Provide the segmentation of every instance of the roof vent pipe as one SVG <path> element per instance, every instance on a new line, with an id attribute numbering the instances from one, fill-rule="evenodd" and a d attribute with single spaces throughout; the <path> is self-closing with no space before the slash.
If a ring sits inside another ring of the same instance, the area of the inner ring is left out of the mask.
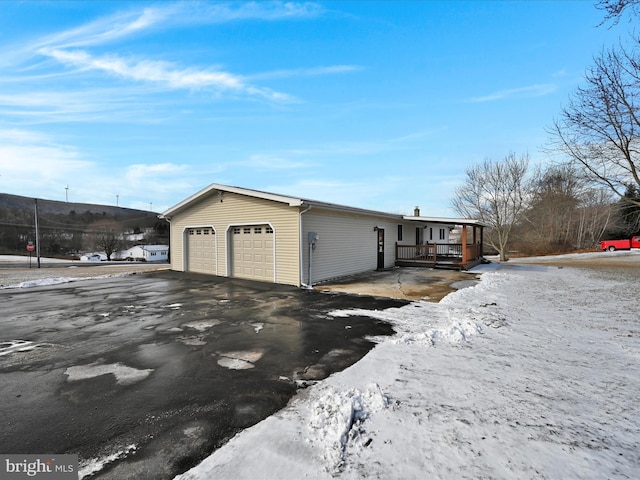
<path id="1" fill-rule="evenodd" d="M 419 217 L 420 215 L 420 211 L 419 206 L 416 206 L 414 209 L 414 216 Z"/>

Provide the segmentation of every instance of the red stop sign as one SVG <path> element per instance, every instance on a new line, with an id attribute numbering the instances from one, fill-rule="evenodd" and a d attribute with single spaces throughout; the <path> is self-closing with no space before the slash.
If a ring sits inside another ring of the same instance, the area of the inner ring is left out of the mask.
<path id="1" fill-rule="evenodd" d="M 27 251 L 31 251 L 30 252 L 35 250 L 35 245 L 32 243 L 28 243 L 26 247 Z"/>

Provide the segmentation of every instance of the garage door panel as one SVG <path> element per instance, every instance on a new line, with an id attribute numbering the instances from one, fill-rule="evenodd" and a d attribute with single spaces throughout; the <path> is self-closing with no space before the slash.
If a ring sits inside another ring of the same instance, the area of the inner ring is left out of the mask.
<path id="1" fill-rule="evenodd" d="M 216 274 L 215 232 L 212 228 L 192 228 L 187 230 L 187 235 L 186 270 L 199 273 Z"/>
<path id="2" fill-rule="evenodd" d="M 234 249 L 233 255 L 232 276 L 274 282 L 274 275 L 273 230 L 267 225 L 254 225 L 249 226 L 234 227 L 231 234 L 232 238 L 231 243 Z"/>

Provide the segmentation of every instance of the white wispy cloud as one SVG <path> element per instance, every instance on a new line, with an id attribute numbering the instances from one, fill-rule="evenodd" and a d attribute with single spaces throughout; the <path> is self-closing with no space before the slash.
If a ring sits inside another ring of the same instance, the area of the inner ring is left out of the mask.
<path id="1" fill-rule="evenodd" d="M 147 178 L 161 179 L 165 180 L 179 174 L 183 174 L 190 169 L 188 165 L 170 163 L 164 162 L 166 163 L 154 164 L 135 164 L 127 166 L 125 173 L 124 178 L 129 186 L 134 187 L 139 187 Z"/>
<path id="2" fill-rule="evenodd" d="M 161 84 L 170 89 L 185 89 L 194 90 L 208 88 L 231 91 L 248 95 L 262 97 L 270 100 L 282 102 L 294 101 L 294 97 L 266 88 L 245 83 L 241 76 L 222 71 L 206 70 L 194 68 L 180 68 L 169 62 L 148 60 L 132 60 L 128 61 L 115 55 L 108 55 L 97 57 L 83 50 L 66 50 L 42 48 L 39 53 L 50 57 L 68 66 L 77 68 L 82 71 L 97 70 L 126 79 L 141 82 L 150 82 Z"/>
<path id="3" fill-rule="evenodd" d="M 244 78 L 254 80 L 277 79 L 295 77 L 309 77 L 349 73 L 360 71 L 364 69 L 364 67 L 356 65 L 336 65 L 332 66 L 328 66 L 294 69 L 286 69 L 260 73 L 249 75 Z"/>
<path id="4" fill-rule="evenodd" d="M 49 91 L 43 90 L 33 91 L 18 91 L 0 94 L 0 115 L 10 119 L 15 124 L 40 124 L 63 121 L 70 122 L 105 121 L 111 122 L 130 121 L 134 120 L 147 123 L 156 123 L 163 120 L 160 115 L 151 117 L 146 113 L 152 108 L 157 109 L 162 100 L 149 98 L 144 94 L 149 93 L 149 89 L 141 87 L 131 88 L 99 88 L 91 90 Z"/>
<path id="5" fill-rule="evenodd" d="M 104 45 L 132 36 L 155 30 L 200 24 L 211 24 L 245 20 L 258 20 L 269 21 L 316 17 L 324 13 L 324 8 L 315 2 L 275 2 L 232 2 L 216 4 L 206 4 L 199 2 L 181 2 L 148 6 L 141 10 L 136 8 L 111 15 L 68 30 L 44 37 L 33 43 L 30 48 L 34 50 L 49 47 L 62 49 Z"/>
<path id="6" fill-rule="evenodd" d="M 0 190 L 5 192 L 20 191 L 33 191 L 33 196 L 40 196 L 51 195 L 47 198 L 56 198 L 60 193 L 65 183 L 71 178 L 78 178 L 83 176 L 83 172 L 95 172 L 95 164 L 84 158 L 74 147 L 57 142 L 49 136 L 36 131 L 13 129 L 0 130 Z M 58 195 L 52 196 L 54 191 L 58 191 Z"/>
<path id="7" fill-rule="evenodd" d="M 473 98 L 472 97 L 471 102 L 478 103 L 503 100 L 511 98 L 527 98 L 544 96 L 553 93 L 557 90 L 557 85 L 548 83 L 546 84 L 538 84 L 522 87 L 497 91 L 487 95 Z"/>
<path id="8" fill-rule="evenodd" d="M 219 4 L 198 4 L 187 2 L 185 8 L 189 10 L 196 10 L 199 18 L 207 23 L 220 22 L 228 22 L 238 20 L 259 20 L 268 21 L 290 19 L 298 19 L 316 17 L 324 13 L 325 10 L 323 6 L 315 2 L 254 1 L 245 3 L 231 2 Z"/>
<path id="9" fill-rule="evenodd" d="M 268 154 L 254 154 L 246 161 L 240 163 L 251 167 L 263 170 L 279 170 L 294 169 L 309 168 L 313 166 L 313 163 L 306 161 L 288 159 L 278 155 Z"/>
<path id="10" fill-rule="evenodd" d="M 170 5 L 159 8 L 145 8 L 141 11 L 122 12 L 67 30 L 36 40 L 29 48 L 34 51 L 51 47 L 61 49 L 93 46 L 107 44 L 133 35 L 142 33 L 169 21 L 176 12 L 176 5 Z"/>
<path id="11" fill-rule="evenodd" d="M 218 24 L 237 21 L 283 21 L 316 17 L 324 13 L 324 8 L 315 2 L 232 2 L 211 4 L 199 2 L 181 2 L 152 5 L 119 12 L 76 27 L 45 36 L 19 46 L 13 46 L 0 55 L 0 64 L 12 67 L 22 65 L 11 75 L 12 68 L 6 68 L 0 79 L 2 84 L 22 84 L 38 82 L 59 78 L 71 78 L 91 72 L 100 72 L 132 82 L 153 84 L 160 88 L 194 90 L 206 89 L 219 95 L 229 95 L 233 97 L 260 99 L 278 103 L 298 102 L 293 96 L 255 83 L 260 79 L 236 74 L 217 66 L 181 65 L 156 58 L 146 58 L 140 53 L 127 56 L 103 51 L 111 44 L 127 41 L 131 38 L 173 28 L 188 28 L 194 25 Z M 358 67 L 346 66 L 329 66 L 289 72 L 282 71 L 274 74 L 272 78 L 294 75 L 319 75 L 353 70 Z"/>

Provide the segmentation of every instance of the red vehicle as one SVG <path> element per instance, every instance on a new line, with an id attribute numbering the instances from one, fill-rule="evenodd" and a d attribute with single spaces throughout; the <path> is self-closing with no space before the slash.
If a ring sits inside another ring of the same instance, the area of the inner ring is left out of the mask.
<path id="1" fill-rule="evenodd" d="M 620 240 L 611 240 L 601 241 L 600 245 L 602 250 L 614 251 L 617 250 L 628 250 L 634 248 L 640 248 L 640 236 L 635 236 L 630 239 Z"/>

